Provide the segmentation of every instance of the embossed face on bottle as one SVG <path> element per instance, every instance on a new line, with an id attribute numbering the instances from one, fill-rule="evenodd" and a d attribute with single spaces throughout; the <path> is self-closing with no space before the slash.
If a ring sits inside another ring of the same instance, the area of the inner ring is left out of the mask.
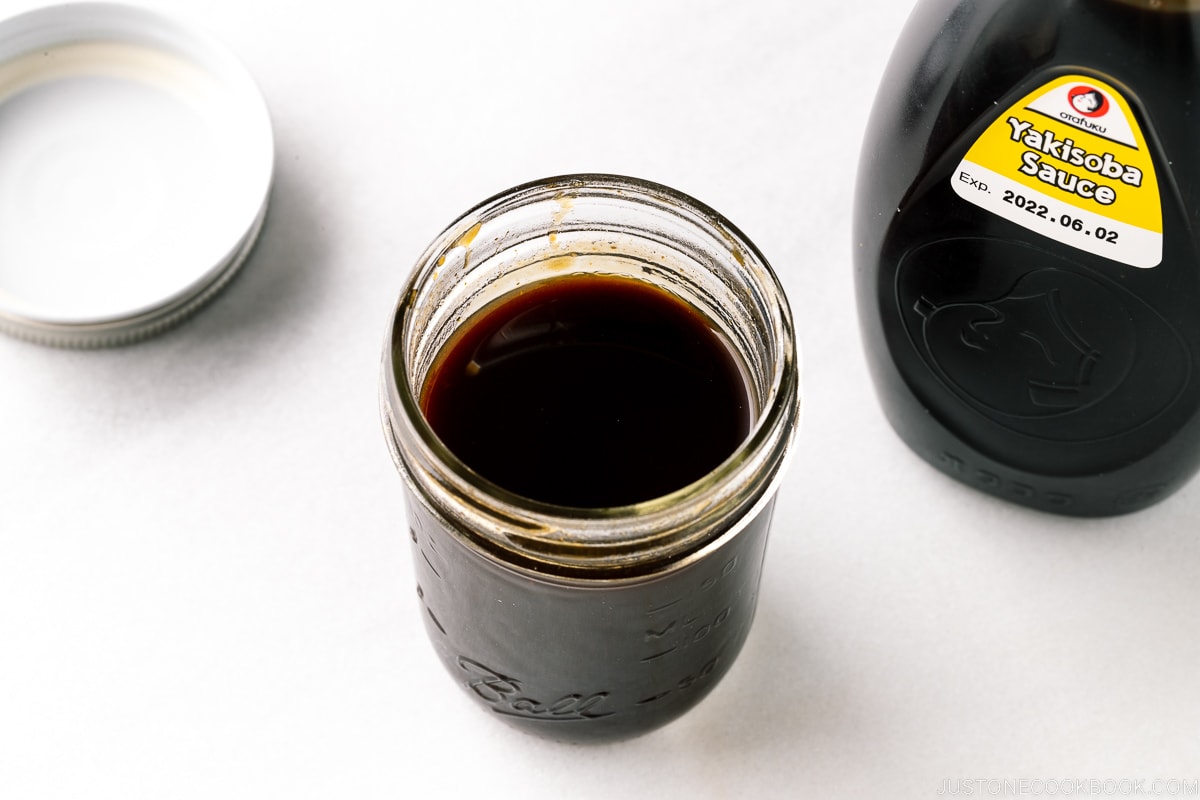
<path id="1" fill-rule="evenodd" d="M 1012 431 L 1050 441 L 1092 441 L 1131 431 L 1152 420 L 1170 406 L 1186 385 L 1188 372 L 1185 348 L 1170 325 L 1136 296 L 1064 258 L 1016 243 L 988 241 L 986 261 L 980 263 L 979 240 L 959 239 L 928 244 L 906 255 L 899 272 L 898 299 L 911 341 L 940 384 L 990 419 Z M 990 279 L 973 281 L 977 271 Z"/>
<path id="2" fill-rule="evenodd" d="M 1099 402 L 1116 390 L 1129 374 L 1137 348 L 1137 333 L 1119 300 L 1096 281 L 1047 268 L 1024 275 L 1006 294 L 985 302 L 949 302 L 938 306 L 922 295 L 915 310 L 925 320 L 921 334 L 928 357 L 946 381 L 980 405 L 1002 414 L 1025 418 L 1044 417 L 1073 413 Z M 1095 324 L 1099 319 L 1109 320 L 1108 325 Z"/>

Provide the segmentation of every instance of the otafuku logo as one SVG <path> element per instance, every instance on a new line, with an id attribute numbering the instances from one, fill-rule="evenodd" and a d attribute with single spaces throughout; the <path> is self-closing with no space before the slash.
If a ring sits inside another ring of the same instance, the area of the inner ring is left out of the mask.
<path id="1" fill-rule="evenodd" d="M 1071 89 L 1068 94 L 1068 99 L 1073 109 L 1082 115 L 1089 118 L 1096 118 L 1104 116 L 1110 109 L 1111 105 L 1106 95 L 1099 90 L 1083 83 Z"/>

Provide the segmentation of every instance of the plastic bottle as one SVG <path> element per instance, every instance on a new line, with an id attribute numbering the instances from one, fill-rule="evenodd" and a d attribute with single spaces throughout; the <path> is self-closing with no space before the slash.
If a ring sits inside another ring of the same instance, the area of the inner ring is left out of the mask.
<path id="1" fill-rule="evenodd" d="M 860 324 L 874 384 L 889 421 L 912 450 L 949 475 L 986 492 L 1038 509 L 1082 516 L 1112 515 L 1144 508 L 1178 489 L 1200 467 L 1200 261 L 1200 1 L 1143 0 L 924 0 L 918 3 L 901 36 L 879 90 L 864 143 L 856 191 L 854 245 Z"/>

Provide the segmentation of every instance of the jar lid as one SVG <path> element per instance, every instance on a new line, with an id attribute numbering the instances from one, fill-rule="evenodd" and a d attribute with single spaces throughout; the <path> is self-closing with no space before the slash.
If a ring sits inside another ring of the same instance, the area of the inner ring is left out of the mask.
<path id="1" fill-rule="evenodd" d="M 227 283 L 251 250 L 264 220 L 273 171 L 274 152 L 270 118 L 258 87 L 238 60 L 213 38 L 159 13 L 127 5 L 84 3 L 40 8 L 0 22 L 0 330 L 49 345 L 100 346 L 131 342 L 158 332 L 186 317 Z"/>

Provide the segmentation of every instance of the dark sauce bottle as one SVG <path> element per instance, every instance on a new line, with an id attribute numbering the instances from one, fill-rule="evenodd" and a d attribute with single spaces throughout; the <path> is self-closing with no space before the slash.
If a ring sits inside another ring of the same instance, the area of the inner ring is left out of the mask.
<path id="1" fill-rule="evenodd" d="M 917 4 L 883 78 L 865 140 L 856 190 L 854 249 L 860 321 L 869 366 L 886 415 L 903 440 L 933 466 L 978 489 L 1034 508 L 1082 516 L 1112 515 L 1144 508 L 1178 489 L 1200 465 L 1200 262 L 1197 249 L 1200 217 L 1200 3 L 1141 0 L 928 0 Z"/>

